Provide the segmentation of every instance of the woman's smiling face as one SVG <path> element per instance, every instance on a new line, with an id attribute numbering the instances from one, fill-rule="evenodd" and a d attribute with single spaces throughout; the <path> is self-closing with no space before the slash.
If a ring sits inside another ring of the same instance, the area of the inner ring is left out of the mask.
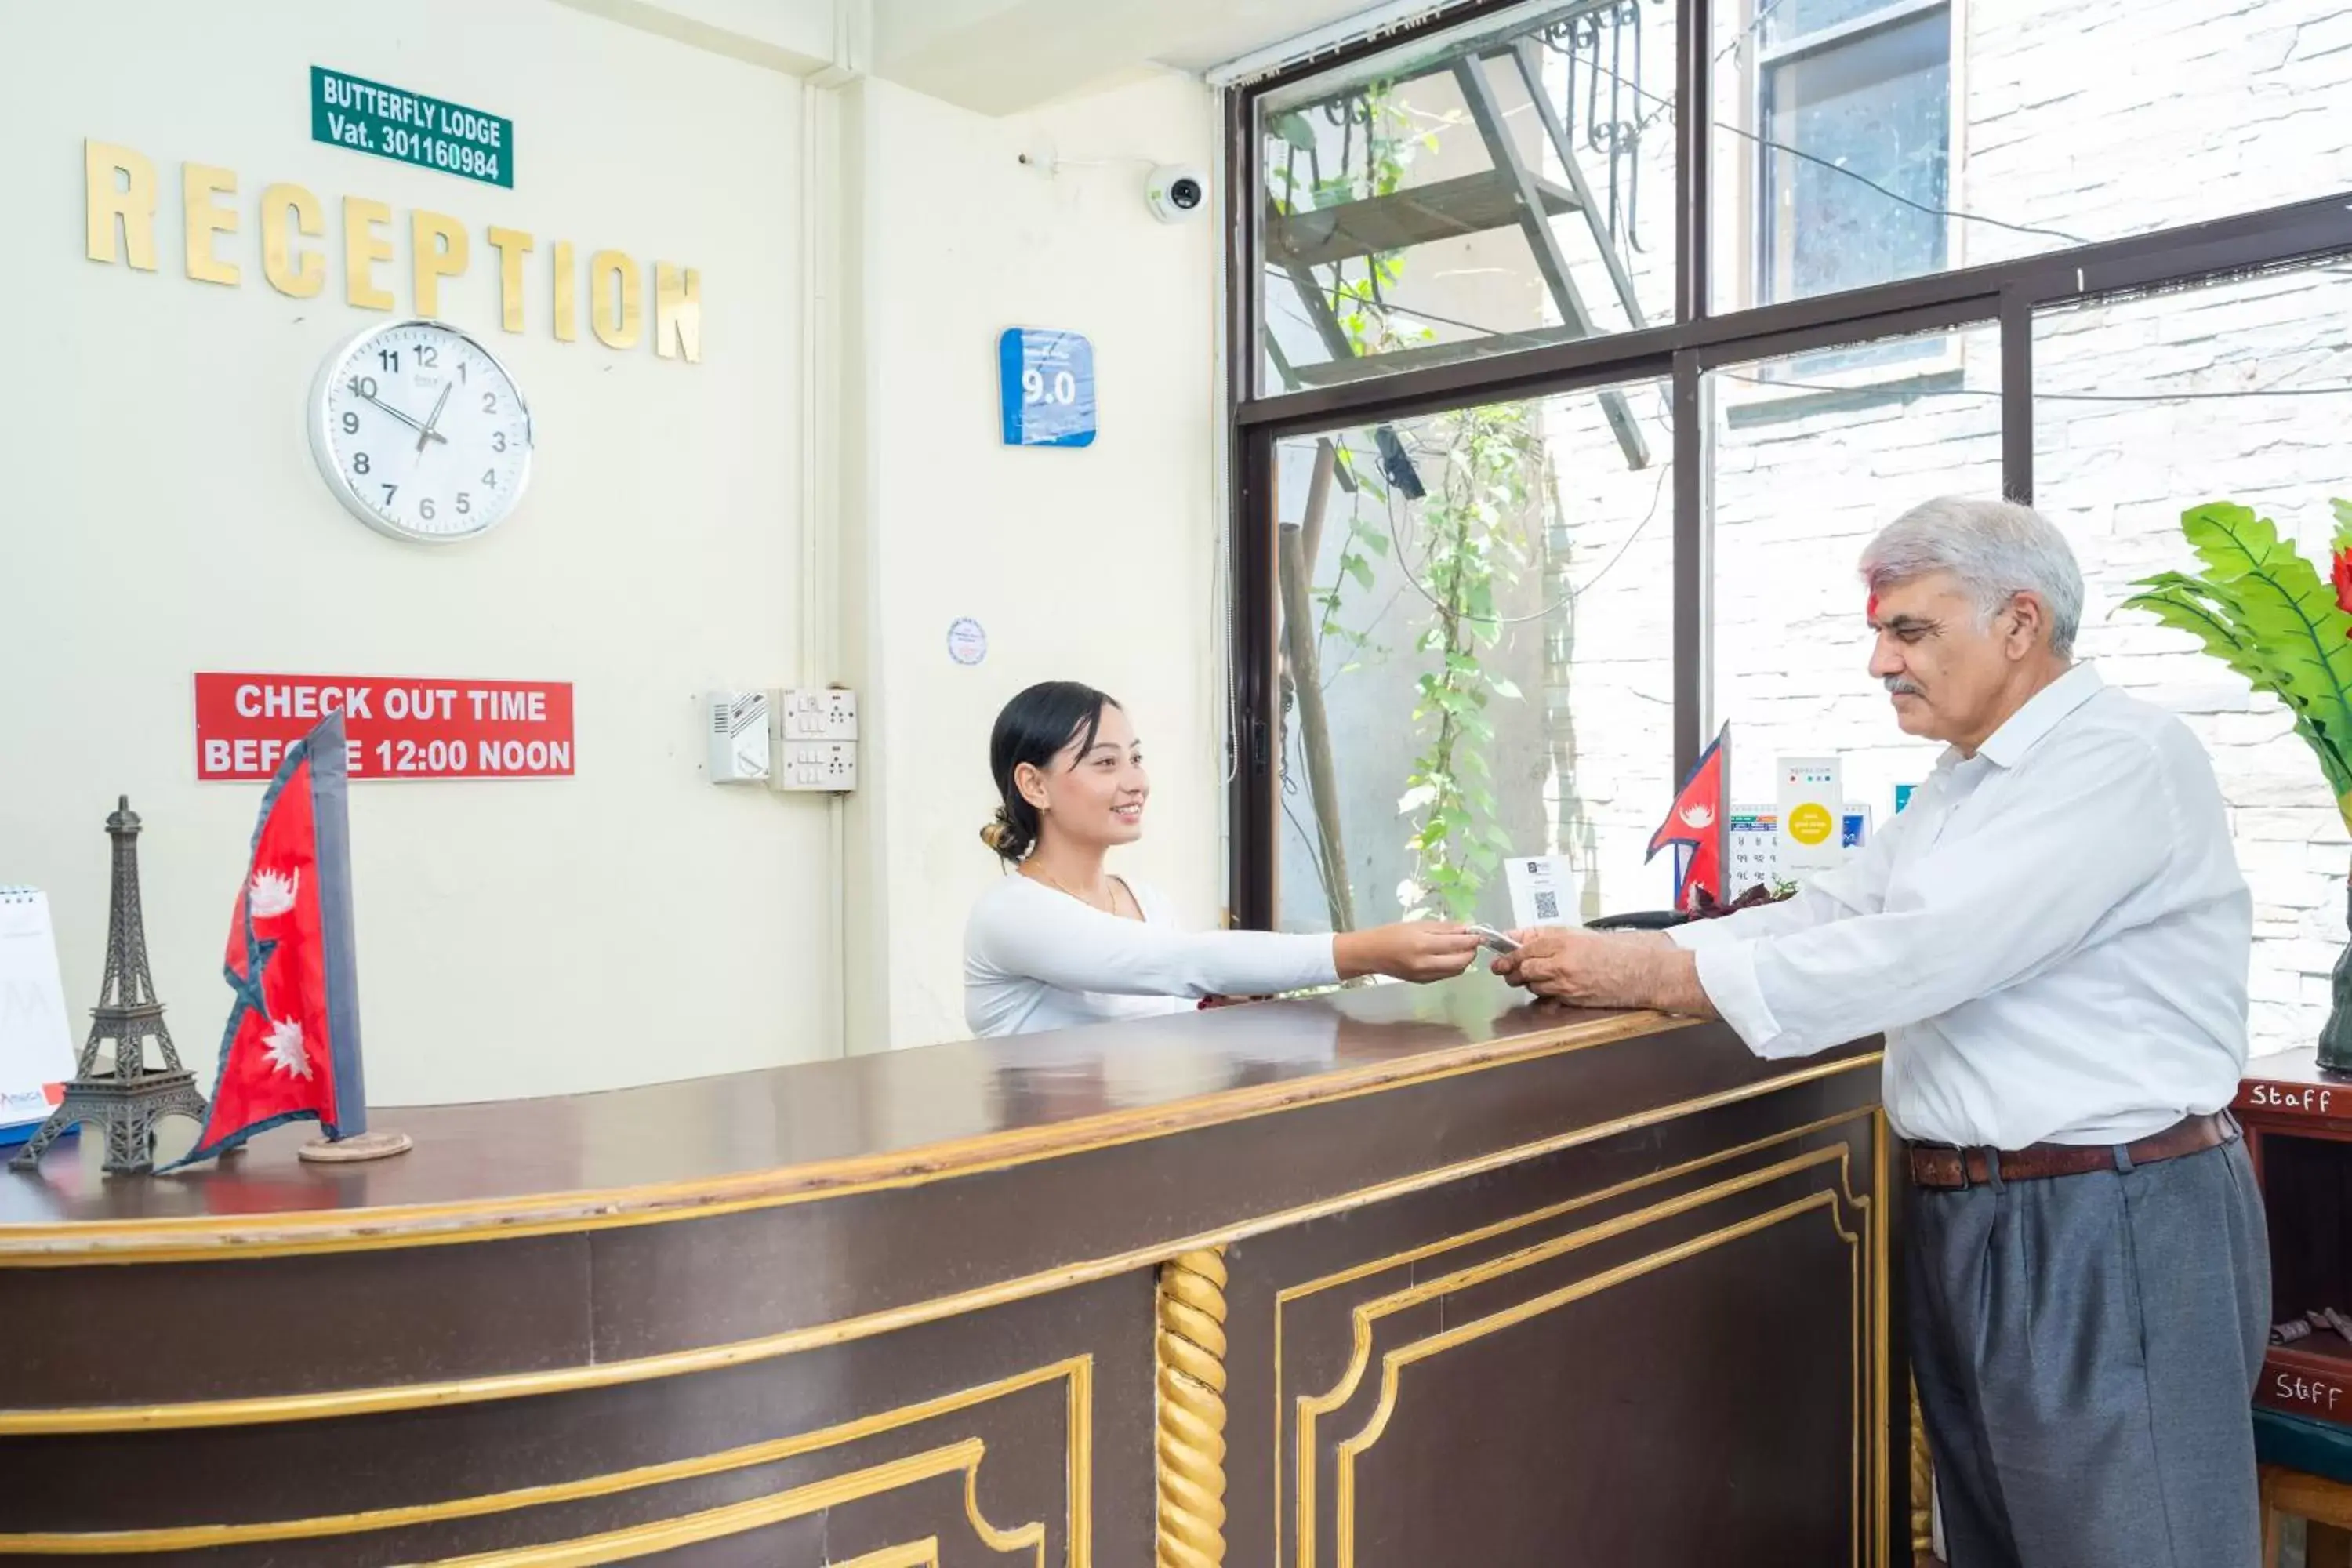
<path id="1" fill-rule="evenodd" d="M 1105 705 L 1090 744 L 1082 728 L 1044 770 L 1024 763 L 1015 775 L 1020 793 L 1040 812 L 1041 837 L 1059 835 L 1076 847 L 1103 847 L 1134 842 L 1141 836 L 1144 810 L 1150 788 L 1139 742 L 1126 712 L 1117 706 Z"/>

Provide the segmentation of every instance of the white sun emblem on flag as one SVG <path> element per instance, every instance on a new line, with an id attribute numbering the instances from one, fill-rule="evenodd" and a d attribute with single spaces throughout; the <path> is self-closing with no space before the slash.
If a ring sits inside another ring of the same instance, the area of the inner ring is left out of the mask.
<path id="1" fill-rule="evenodd" d="M 1702 805 L 1694 805 L 1684 808 L 1680 814 L 1682 821 L 1692 829 L 1703 830 L 1710 826 L 1715 819 L 1713 809 Z"/>
<path id="2" fill-rule="evenodd" d="M 299 889 L 299 873 L 298 869 L 290 874 L 272 871 L 258 871 L 252 879 L 248 898 L 250 912 L 255 919 L 270 919 L 286 913 L 294 908 Z"/>
<path id="3" fill-rule="evenodd" d="M 298 1020 L 282 1021 L 269 1020 L 270 1027 L 264 1041 L 268 1062 L 273 1069 L 308 1079 L 311 1075 L 312 1069 L 304 1047 L 301 1028 Z"/>

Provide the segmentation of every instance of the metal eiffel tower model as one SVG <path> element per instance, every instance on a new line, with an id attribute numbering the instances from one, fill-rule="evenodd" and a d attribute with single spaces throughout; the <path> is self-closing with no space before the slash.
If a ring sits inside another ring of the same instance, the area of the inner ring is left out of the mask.
<path id="1" fill-rule="evenodd" d="M 79 1123 L 103 1124 L 107 1142 L 103 1168 L 107 1173 L 142 1173 L 153 1168 L 155 1123 L 173 1113 L 202 1121 L 206 1106 L 167 1032 L 151 973 L 144 937 L 136 851 L 141 822 L 124 796 L 105 825 L 112 842 L 112 883 L 107 957 L 99 1005 L 93 1009 L 93 1026 L 59 1106 L 9 1164 L 16 1170 L 33 1169 L 47 1148 Z M 152 1070 L 146 1063 L 146 1043 L 151 1037 L 161 1050 L 163 1066 Z M 101 1071 L 100 1047 L 112 1041 L 111 1064 Z"/>

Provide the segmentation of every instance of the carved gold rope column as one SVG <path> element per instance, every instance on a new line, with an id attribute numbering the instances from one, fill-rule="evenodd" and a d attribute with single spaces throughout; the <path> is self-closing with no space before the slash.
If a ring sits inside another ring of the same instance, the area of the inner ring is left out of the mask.
<path id="1" fill-rule="evenodd" d="M 1932 1468 L 1915 1379 L 1910 1389 L 1910 1529 L 1915 1558 L 1932 1552 Z"/>
<path id="2" fill-rule="evenodd" d="M 1224 1559 L 1225 1426 L 1226 1271 L 1220 1247 L 1184 1253 L 1160 1265 L 1157 1294 L 1157 1568 L 1222 1568 Z"/>

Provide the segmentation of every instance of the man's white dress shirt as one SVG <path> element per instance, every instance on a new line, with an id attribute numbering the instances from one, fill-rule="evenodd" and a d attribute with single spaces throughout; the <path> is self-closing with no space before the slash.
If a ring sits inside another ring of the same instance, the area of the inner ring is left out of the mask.
<path id="1" fill-rule="evenodd" d="M 1969 758 L 1949 749 L 1907 806 L 1843 868 L 1812 879 L 1792 900 L 1674 929 L 1674 941 L 1696 954 L 1699 982 L 1720 1015 L 1760 1057 L 1794 1057 L 1885 1032 L 1884 1100 L 1895 1130 L 1913 1141 L 2017 1150 L 2036 1142 L 2127 1142 L 2231 1102 L 2246 1059 L 2251 899 L 2234 858 L 2223 800 L 2204 749 L 2178 719 L 2104 684 L 2091 668 L 2078 665 L 2028 701 Z"/>

